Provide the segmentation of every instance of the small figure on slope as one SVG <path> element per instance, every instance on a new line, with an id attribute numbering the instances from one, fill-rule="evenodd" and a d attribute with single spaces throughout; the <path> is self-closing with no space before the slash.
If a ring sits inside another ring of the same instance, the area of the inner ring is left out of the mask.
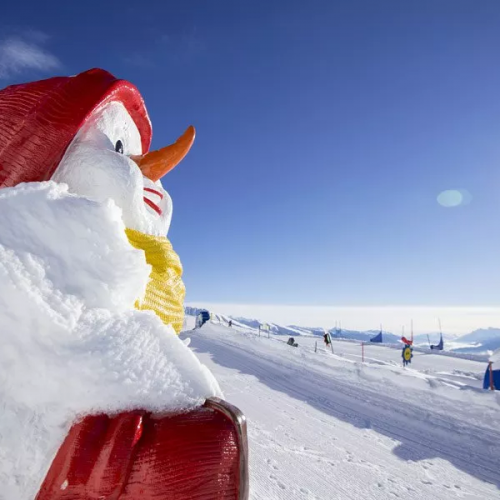
<path id="1" fill-rule="evenodd" d="M 329 333 L 330 332 L 325 332 L 323 336 L 324 341 L 326 348 L 330 347 L 331 343 L 331 337 Z"/>

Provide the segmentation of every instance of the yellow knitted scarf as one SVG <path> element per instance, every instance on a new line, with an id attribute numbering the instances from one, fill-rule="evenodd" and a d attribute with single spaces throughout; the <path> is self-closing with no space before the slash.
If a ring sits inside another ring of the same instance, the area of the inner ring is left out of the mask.
<path id="1" fill-rule="evenodd" d="M 160 317 L 165 324 L 171 324 L 177 334 L 182 330 L 184 315 L 183 303 L 185 296 L 185 287 L 181 278 L 183 269 L 179 258 L 168 239 L 164 237 L 148 235 L 131 229 L 126 229 L 127 236 L 132 246 L 145 252 L 147 263 L 152 266 L 152 270 L 144 299 L 136 302 L 136 308 L 142 310 L 152 310 Z"/>

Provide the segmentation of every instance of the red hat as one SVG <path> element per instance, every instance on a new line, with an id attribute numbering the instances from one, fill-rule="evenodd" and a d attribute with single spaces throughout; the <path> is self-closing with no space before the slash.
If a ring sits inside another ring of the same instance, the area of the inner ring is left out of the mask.
<path id="1" fill-rule="evenodd" d="M 144 102 L 137 88 L 127 81 L 118 79 L 103 69 L 92 69 L 72 77 L 57 77 L 40 81 L 10 86 L 0 91 L 0 187 L 14 186 L 22 182 L 42 181 L 50 179 L 75 135 L 95 110 L 110 102 L 121 102 L 128 111 L 138 128 L 141 137 L 143 154 L 147 153 L 151 142 L 152 132 L 151 126 Z"/>

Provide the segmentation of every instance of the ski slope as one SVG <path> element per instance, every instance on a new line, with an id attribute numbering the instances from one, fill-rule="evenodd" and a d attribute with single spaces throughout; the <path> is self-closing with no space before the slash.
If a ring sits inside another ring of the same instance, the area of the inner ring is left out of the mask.
<path id="1" fill-rule="evenodd" d="M 470 386 L 482 389 L 487 356 L 485 356 L 482 362 L 467 359 L 466 355 L 462 358 L 458 355 L 444 351 L 440 354 L 429 351 L 424 353 L 416 348 L 413 352 L 413 360 L 408 370 L 416 369 L 420 372 L 430 375 L 450 384 L 458 386 Z M 394 345 L 382 345 L 374 343 L 364 343 L 364 359 L 366 363 L 400 367 L 402 360 L 401 356 L 402 346 Z M 348 359 L 355 361 L 361 361 L 363 357 L 361 342 L 332 340 L 333 352 Z M 321 337 L 299 337 L 294 339 L 301 346 L 313 350 L 316 342 L 319 347 L 324 347 Z M 276 339 L 285 341 L 288 339 Z"/>
<path id="2" fill-rule="evenodd" d="M 188 317 L 183 338 L 191 337 L 191 346 L 201 362 L 210 368 L 218 380 L 227 400 L 238 406 L 248 417 L 250 456 L 251 499 L 451 499 L 500 499 L 500 399 L 498 394 L 477 389 L 485 364 L 440 356 L 415 356 L 411 370 L 400 367 L 400 351 L 371 345 L 364 364 L 359 361 L 359 346 L 344 342 L 335 342 L 333 355 L 318 341 L 318 351 L 314 352 L 314 339 L 297 338 L 299 348 L 287 346 L 282 337 L 259 337 L 250 329 L 228 327 L 210 323 L 197 330 L 191 330 L 195 318 Z"/>

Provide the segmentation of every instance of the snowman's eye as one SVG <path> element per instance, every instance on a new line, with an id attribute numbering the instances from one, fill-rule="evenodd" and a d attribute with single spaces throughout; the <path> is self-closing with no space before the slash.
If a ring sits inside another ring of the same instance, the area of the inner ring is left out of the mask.
<path id="1" fill-rule="evenodd" d="M 115 145 L 115 152 L 122 154 L 123 154 L 124 150 L 122 141 L 120 140 L 118 140 Z"/>

